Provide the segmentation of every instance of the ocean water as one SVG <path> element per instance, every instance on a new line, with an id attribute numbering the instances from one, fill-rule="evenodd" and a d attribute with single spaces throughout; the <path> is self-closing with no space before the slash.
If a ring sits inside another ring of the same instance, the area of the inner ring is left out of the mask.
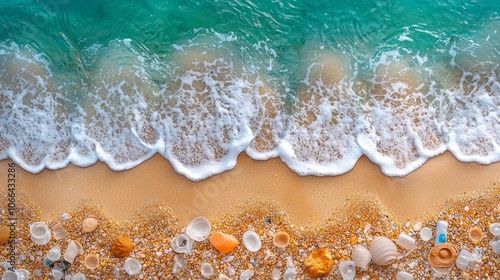
<path id="1" fill-rule="evenodd" d="M 242 151 L 258 161 L 278 157 L 300 175 L 337 175 L 349 171 L 363 154 L 379 165 L 383 173 L 392 176 L 403 176 L 417 169 L 427 160 L 448 150 L 459 160 L 484 164 L 500 161 L 500 1 L 490 0 L 208 0 L 191 1 L 169 0 L 1 0 L 0 5 L 0 159 L 10 158 L 33 174 L 45 168 L 56 169 L 72 164 L 85 167 L 101 160 L 115 170 L 131 169 L 157 153 L 170 160 L 176 171 L 194 181 L 234 168 L 238 156 Z"/>

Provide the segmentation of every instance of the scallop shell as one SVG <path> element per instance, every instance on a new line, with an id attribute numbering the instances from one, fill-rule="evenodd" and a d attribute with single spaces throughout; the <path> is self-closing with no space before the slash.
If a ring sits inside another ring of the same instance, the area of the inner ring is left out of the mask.
<path id="1" fill-rule="evenodd" d="M 385 237 L 375 237 L 370 244 L 370 252 L 372 256 L 372 260 L 378 265 L 385 266 L 383 265 L 388 265 L 392 263 L 396 260 L 397 256 L 397 248 L 395 244 L 389 239 Z"/>
<path id="2" fill-rule="evenodd" d="M 361 245 L 357 245 L 353 248 L 352 253 L 352 259 L 357 267 L 359 267 L 363 270 L 367 269 L 372 258 L 370 251 L 365 247 Z"/>
<path id="3" fill-rule="evenodd" d="M 92 232 L 96 229 L 98 225 L 98 221 L 96 219 L 92 218 L 86 218 L 82 223 L 82 227 L 85 232 Z"/>
<path id="4" fill-rule="evenodd" d="M 189 224 L 186 229 L 186 234 L 192 239 L 199 242 L 203 241 L 207 239 L 210 233 L 210 224 L 208 220 L 204 217 L 200 216 L 192 220 Z"/>
<path id="5" fill-rule="evenodd" d="M 355 267 L 356 267 L 353 261 L 343 261 L 339 263 L 339 270 L 343 280 L 352 280 L 354 279 L 356 275 L 356 271 Z"/>

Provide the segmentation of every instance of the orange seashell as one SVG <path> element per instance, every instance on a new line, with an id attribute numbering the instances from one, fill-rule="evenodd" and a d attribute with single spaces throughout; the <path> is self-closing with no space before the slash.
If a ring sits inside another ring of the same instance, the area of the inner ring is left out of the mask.
<path id="1" fill-rule="evenodd" d="M 220 232 L 215 232 L 210 236 L 209 240 L 213 247 L 223 254 L 226 254 L 232 251 L 239 243 L 235 237 L 231 235 Z"/>
<path id="2" fill-rule="evenodd" d="M 286 247 L 288 244 L 290 239 L 288 233 L 281 231 L 282 232 L 277 232 L 274 237 L 273 240 L 274 245 L 280 247 Z"/>
<path id="3" fill-rule="evenodd" d="M 86 218 L 82 223 L 83 230 L 86 232 L 92 232 L 96 229 L 98 225 L 98 221 L 96 219 L 92 218 Z"/>
<path id="4" fill-rule="evenodd" d="M 134 249 L 134 245 L 132 241 L 129 237 L 125 236 L 121 236 L 121 237 L 116 238 L 111 247 L 111 252 L 113 256 L 118 257 L 125 257 Z"/>
<path id="5" fill-rule="evenodd" d="M 7 244 L 9 241 L 10 232 L 10 228 L 6 225 L 5 224 L 0 226 L 0 243 Z"/>
<path id="6" fill-rule="evenodd" d="M 456 260 L 458 256 L 458 252 L 456 247 L 450 243 L 444 243 L 436 246 L 432 248 L 429 254 L 428 259 L 430 263 L 433 267 L 441 268 L 445 268 L 450 267 L 455 265 Z"/>
<path id="7" fill-rule="evenodd" d="M 478 227 L 474 227 L 469 230 L 469 236 L 472 241 L 476 243 L 477 242 L 478 242 L 483 238 L 483 234 L 482 230 Z"/>
<path id="8" fill-rule="evenodd" d="M 314 278 L 324 275 L 327 275 L 332 270 L 334 263 L 331 253 L 326 249 L 322 248 L 322 249 L 314 249 L 306 259 L 304 263 L 305 267 L 305 272 L 309 277 Z"/>

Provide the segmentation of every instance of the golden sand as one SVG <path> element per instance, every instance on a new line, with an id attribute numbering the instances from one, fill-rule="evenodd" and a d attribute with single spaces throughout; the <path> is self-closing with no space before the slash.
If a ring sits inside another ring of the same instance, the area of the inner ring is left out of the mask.
<path id="1" fill-rule="evenodd" d="M 393 278 L 398 271 L 406 271 L 414 275 L 416 279 L 426 279 L 436 276 L 426 261 L 433 243 L 420 240 L 414 226 L 417 222 L 434 230 L 437 220 L 445 220 L 449 223 L 448 242 L 471 252 L 476 246 L 483 248 L 482 265 L 479 271 L 467 270 L 463 272 L 455 267 L 446 275 L 465 278 L 499 279 L 500 255 L 494 254 L 488 244 L 493 237 L 488 231 L 489 223 L 500 222 L 500 191 L 495 182 L 500 170 L 500 164 L 482 166 L 471 163 L 459 163 L 448 153 L 431 160 L 418 170 L 403 178 L 390 178 L 382 175 L 377 166 L 362 157 L 352 172 L 336 177 L 299 177 L 277 159 L 264 162 L 254 161 L 245 156 L 240 156 L 238 166 L 233 170 L 200 182 L 192 182 L 175 173 L 165 160 L 157 156 L 130 171 L 114 172 L 101 163 L 87 168 L 69 167 L 55 171 L 45 170 L 35 176 L 16 168 L 17 203 L 19 207 L 17 225 L 17 268 L 25 268 L 38 277 L 49 279 L 50 269 L 43 265 L 43 258 L 51 246 L 58 245 L 64 250 L 69 240 L 78 240 L 86 252 L 78 256 L 67 273 L 74 274 L 78 272 L 102 279 L 129 278 L 123 269 L 124 259 L 113 257 L 110 252 L 111 245 L 118 236 L 127 235 L 134 241 L 135 247 L 130 257 L 137 259 L 143 266 L 140 277 L 155 279 L 201 279 L 200 266 L 202 262 L 209 262 L 217 274 L 223 273 L 234 279 L 246 269 L 251 269 L 255 275 L 253 279 L 270 279 L 274 268 L 282 275 L 292 263 L 300 277 L 304 272 L 304 261 L 313 249 L 326 248 L 332 253 L 334 267 L 327 279 L 340 279 L 338 265 L 340 261 L 350 259 L 353 246 L 359 244 L 367 247 L 375 236 L 384 236 L 395 242 L 400 232 L 404 232 L 417 239 L 417 247 L 410 252 L 398 247 L 403 257 L 391 265 L 382 267 L 372 263 L 369 270 L 362 272 L 358 269 L 357 276 L 388 277 Z M 174 256 L 170 242 L 192 218 L 199 215 L 208 216 L 212 226 L 211 232 L 220 231 L 233 235 L 241 242 L 234 251 L 225 256 L 217 252 L 208 241 L 196 242 L 191 253 L 185 257 L 188 266 L 173 276 Z M 44 220 L 50 227 L 62 222 L 68 236 L 60 241 L 54 239 L 47 245 L 37 246 L 29 238 L 29 224 Z M 259 233 L 263 248 L 255 253 L 247 251 L 241 243 L 242 234 L 249 229 Z M 273 235 L 279 231 L 289 232 L 291 241 L 284 250 L 273 245 Z M 95 271 L 85 268 L 83 260 L 87 254 L 98 254 L 100 263 Z M 82 221 L 89 217 L 96 218 L 100 223 L 95 231 L 88 233 L 82 230 Z M 475 244 L 469 237 L 469 230 L 474 227 L 480 227 L 486 235 Z M 0 163 L 0 178 L 6 178 L 7 160 Z M 8 258 L 8 245 L 1 245 L 3 258 Z M 61 215 L 67 211 L 73 218 L 61 222 Z M 4 191 L 1 209 L 7 210 L 6 195 Z M 2 222 L 7 223 L 9 211 L 3 211 Z"/>

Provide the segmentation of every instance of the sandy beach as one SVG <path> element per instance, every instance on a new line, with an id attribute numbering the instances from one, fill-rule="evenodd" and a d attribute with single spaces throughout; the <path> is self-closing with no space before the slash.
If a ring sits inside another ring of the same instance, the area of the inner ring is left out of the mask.
<path id="1" fill-rule="evenodd" d="M 28 194 L 33 203 L 41 209 L 44 218 L 50 218 L 52 214 L 58 216 L 74 206 L 83 198 L 89 198 L 102 205 L 104 213 L 111 218 L 121 221 L 130 219 L 148 203 L 161 203 L 171 208 L 183 224 L 200 215 L 215 218 L 220 215 L 229 213 L 238 205 L 251 198 L 264 198 L 276 201 L 297 225 L 310 226 L 328 217 L 354 193 L 366 193 L 376 196 L 396 220 L 403 221 L 407 219 L 415 221 L 428 212 L 437 212 L 446 200 L 465 193 L 482 192 L 493 182 L 499 179 L 500 163 L 485 166 L 474 163 L 464 163 L 457 161 L 449 152 L 431 159 L 418 170 L 402 178 L 387 177 L 382 174 L 378 166 L 372 163 L 364 156 L 360 159 L 353 170 L 341 176 L 329 177 L 299 176 L 291 171 L 278 158 L 265 161 L 255 161 L 241 153 L 237 166 L 232 170 L 199 182 L 193 182 L 176 173 L 165 159 L 159 156 L 155 156 L 134 169 L 118 172 L 110 170 L 105 164 L 99 163 L 87 168 L 71 166 L 58 170 L 44 170 L 36 175 L 17 169 L 17 189 Z M 7 160 L 0 163 L 0 178 L 6 178 Z"/>
<path id="2" fill-rule="evenodd" d="M 382 175 L 378 167 L 362 157 L 353 170 L 345 175 L 334 177 L 301 177 L 292 172 L 278 159 L 260 162 L 241 154 L 237 166 L 232 170 L 200 182 L 192 182 L 177 174 L 163 158 L 157 156 L 129 171 L 114 172 L 102 163 L 86 168 L 70 166 L 60 170 L 45 170 L 35 175 L 16 167 L 16 235 L 15 256 L 16 269 L 26 269 L 37 279 L 54 279 L 54 267 L 66 265 L 62 270 L 66 276 L 81 273 L 93 279 L 201 279 L 201 263 L 211 264 L 216 279 L 221 274 L 233 279 L 247 275 L 253 275 L 252 279 L 270 279 L 278 275 L 287 279 L 341 279 L 341 263 L 351 260 L 354 245 L 369 247 L 376 238 L 382 236 L 395 243 L 400 233 L 406 233 L 417 242 L 412 250 L 398 246 L 398 258 L 388 265 L 371 264 L 367 270 L 356 269 L 356 279 L 394 279 L 397 272 L 406 272 L 419 279 L 431 279 L 452 276 L 456 279 L 498 279 L 498 256 L 491 249 L 489 243 L 494 237 L 488 232 L 488 226 L 500 218 L 500 190 L 497 185 L 500 164 L 481 166 L 477 164 L 457 162 L 449 152 L 426 163 L 423 167 L 403 178 L 392 178 Z M 444 274 L 437 274 L 431 267 L 427 259 L 434 244 L 433 239 L 426 241 L 419 237 L 420 228 L 428 227 L 434 230 L 439 219 L 449 222 L 448 242 L 457 248 L 472 251 L 478 247 L 481 253 L 477 268 L 461 270 L 454 266 Z M 211 233 L 218 231 L 233 235 L 239 243 L 233 251 L 223 254 L 214 249 L 208 239 L 195 243 L 187 254 L 174 252 L 171 242 L 195 216 L 207 216 L 211 224 Z M 49 228 L 64 227 L 65 238 L 52 237 L 48 244 L 40 246 L 30 240 L 30 225 L 38 221 L 46 222 Z M 114 256 L 112 250 L 117 238 L 126 235 L 133 241 L 133 250 L 126 255 L 142 264 L 140 270 L 132 277 L 126 268 L 125 258 Z M 329 251 L 331 266 L 323 277 L 312 277 L 306 263 L 310 255 L 319 250 Z M 83 246 L 72 263 L 61 260 L 51 263 L 43 260 L 50 248 L 57 245 L 64 251 L 73 240 Z M 248 230 L 255 230 L 263 244 L 258 252 L 249 252 L 242 244 L 243 233 Z M 273 239 L 280 230 L 290 235 L 289 245 L 285 248 L 275 247 Z M 83 231 L 82 222 L 90 216 L 98 221 L 97 229 L 91 232 Z M 5 225 L 12 217 L 7 208 L 7 191 L 2 196 L 2 220 Z M 95 269 L 89 269 L 84 260 L 91 254 L 98 255 L 99 263 Z M 482 232 L 481 239 L 474 241 L 468 238 L 469 230 L 474 227 Z M 0 176 L 6 178 L 9 160 L 0 163 Z M 0 247 L 4 260 L 9 259 L 9 244 Z M 70 218 L 61 219 L 63 213 L 69 213 Z"/>

